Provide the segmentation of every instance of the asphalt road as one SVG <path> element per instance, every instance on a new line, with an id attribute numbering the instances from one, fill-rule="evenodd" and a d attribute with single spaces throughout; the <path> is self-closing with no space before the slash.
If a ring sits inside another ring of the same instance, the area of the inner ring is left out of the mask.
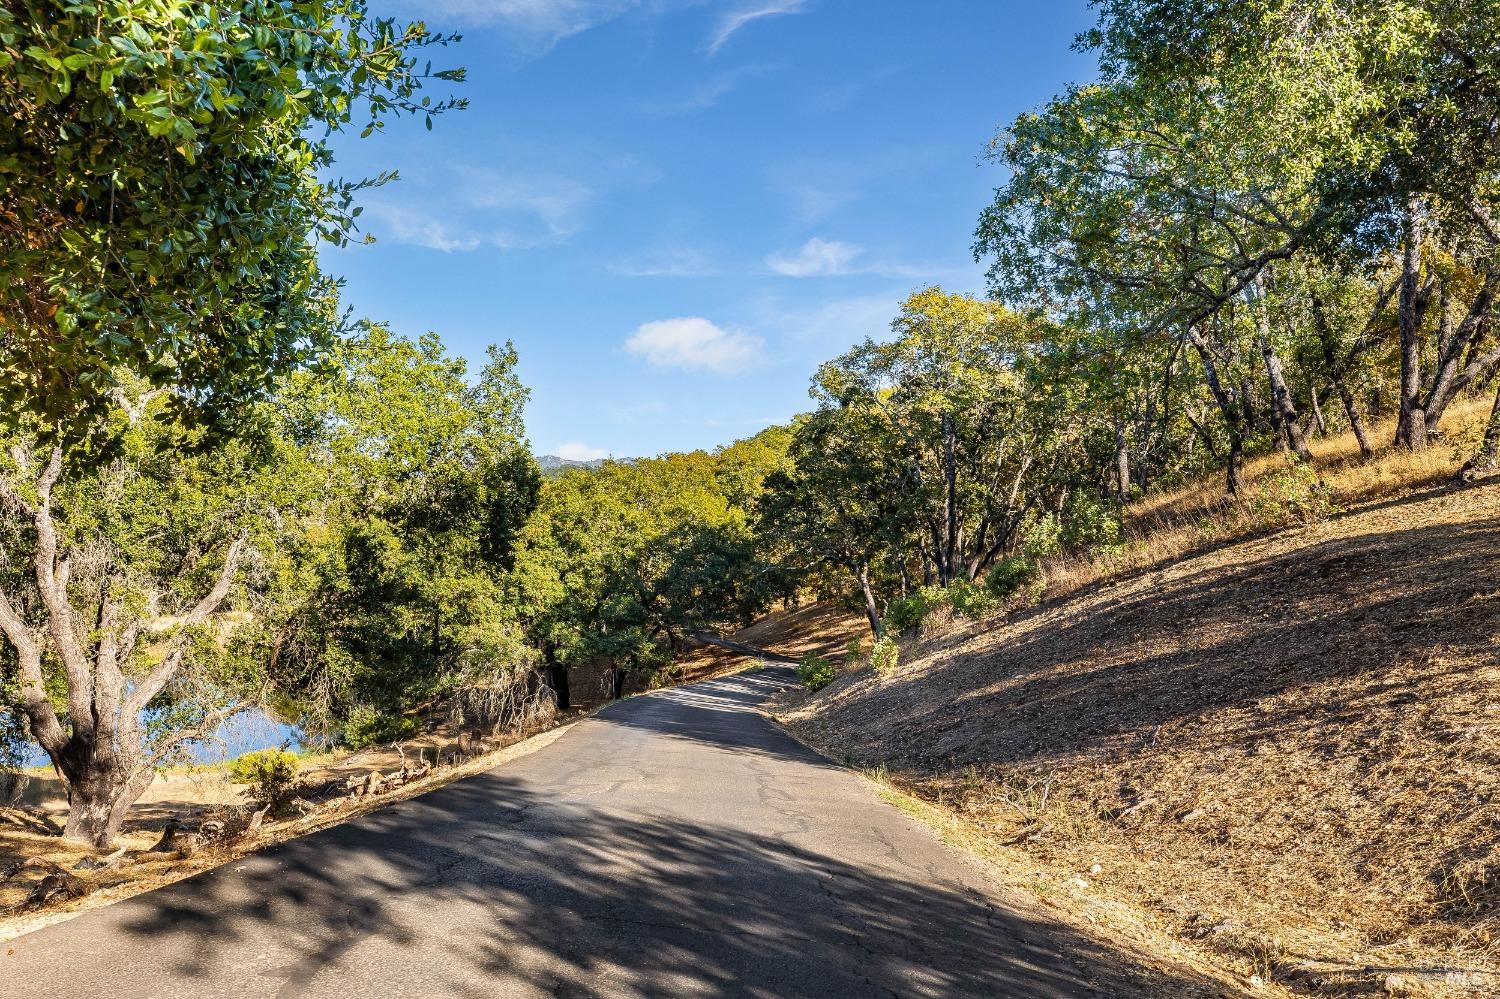
<path id="1" fill-rule="evenodd" d="M 755 711 L 755 705 L 789 679 L 790 671 L 778 668 L 631 698 L 579 723 L 552 745 L 489 772 L 159 890 L 0 945 L 0 997 L 129 997 L 584 996 L 1104 996 L 1169 994 L 1188 984 L 1156 978 L 1144 984 L 1130 962 L 1000 891 L 977 861 L 940 843 L 928 829 L 877 797 L 867 782 L 810 752 Z"/>

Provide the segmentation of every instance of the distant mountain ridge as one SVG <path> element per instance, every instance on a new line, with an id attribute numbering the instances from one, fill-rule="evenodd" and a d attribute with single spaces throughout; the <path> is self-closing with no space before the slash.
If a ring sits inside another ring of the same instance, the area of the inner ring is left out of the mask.
<path id="1" fill-rule="evenodd" d="M 580 468 L 587 468 L 591 469 L 600 467 L 607 459 L 578 460 L 565 458 L 555 455 L 538 455 L 536 459 L 541 470 L 548 475 L 555 475 L 571 469 Z"/>

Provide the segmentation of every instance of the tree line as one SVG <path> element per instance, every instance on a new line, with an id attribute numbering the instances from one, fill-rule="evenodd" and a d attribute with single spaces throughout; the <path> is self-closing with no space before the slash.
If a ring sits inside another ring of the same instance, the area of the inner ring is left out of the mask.
<path id="1" fill-rule="evenodd" d="M 988 156 L 1006 178 L 979 217 L 973 254 L 987 265 L 988 301 L 926 289 L 906 300 L 888 338 L 869 341 L 821 368 L 813 383 L 814 412 L 795 423 L 789 471 L 772 478 L 761 512 L 763 539 L 777 539 L 811 579 L 841 576 L 876 633 L 944 601 L 982 611 L 1029 583 L 1039 558 L 1061 549 L 1108 549 L 1120 541 L 1120 509 L 1145 492 L 1217 473 L 1231 496 L 1246 496 L 1245 457 L 1279 451 L 1314 489 L 1310 438 L 1348 430 L 1367 460 L 1384 444 L 1422 451 L 1445 433 L 1441 420 L 1462 400 L 1488 401 L 1490 417 L 1476 436 L 1448 442 L 1467 454 L 1466 478 L 1500 467 L 1500 341 L 1495 332 L 1495 298 L 1500 289 L 1500 14 L 1493 5 L 1441 0 L 1372 3 L 1318 0 L 1096 0 L 1097 24 L 1075 46 L 1098 57 L 1100 74 L 1016 119 L 989 144 Z M 1393 441 L 1375 440 L 1375 421 L 1393 421 Z"/>
<path id="2" fill-rule="evenodd" d="M 0 10 L 0 103 L 10 133 L 0 155 L 0 313 L 6 441 L 0 461 L 1 744 L 39 743 L 69 786 L 68 836 L 106 844 L 154 772 L 247 705 L 260 705 L 322 740 L 353 745 L 403 736 L 423 707 L 476 692 L 524 689 L 566 699 L 570 666 L 608 663 L 614 690 L 664 677 L 694 631 L 742 625 L 772 606 L 816 597 L 847 602 L 878 637 L 910 626 L 938 602 L 978 616 L 1028 587 L 1047 554 L 1118 546 L 1123 508 L 1145 493 L 1211 475 L 1242 496 L 1246 457 L 1277 452 L 1306 470 L 1313 436 L 1350 430 L 1367 458 L 1386 419 L 1402 448 L 1430 447 L 1454 405 L 1495 391 L 1497 259 L 1497 16 L 1484 5 L 1434 0 L 1099 0 L 1097 26 L 1077 42 L 1099 58 L 1100 74 L 1014 121 L 988 148 L 1005 179 L 979 217 L 973 252 L 989 266 L 987 297 L 923 288 L 893 306 L 892 326 L 817 369 L 808 413 L 727 447 L 541 475 L 527 443 L 514 349 L 499 346 L 474 370 L 430 334 L 413 340 L 345 314 L 313 247 L 358 239 L 358 192 L 390 177 L 331 181 L 331 134 L 462 107 L 423 88 L 461 81 L 462 71 L 431 71 L 418 56 L 455 39 L 370 16 L 358 0 L 201 5 L 148 14 L 124 2 L 24 0 Z M 1465 447 L 1472 475 L 1500 464 L 1500 395 L 1485 430 Z"/>

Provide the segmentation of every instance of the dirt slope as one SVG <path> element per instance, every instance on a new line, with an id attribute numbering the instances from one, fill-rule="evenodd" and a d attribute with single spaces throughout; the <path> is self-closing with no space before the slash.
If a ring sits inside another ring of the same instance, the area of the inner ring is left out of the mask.
<path id="1" fill-rule="evenodd" d="M 1500 950 L 1500 482 L 1469 489 L 1436 488 L 1363 506 L 1319 525 L 1216 548 L 1163 567 L 1088 588 L 1000 623 L 970 626 L 907 648 L 900 669 L 883 677 L 862 671 L 783 711 L 793 730 L 837 756 L 888 768 L 896 782 L 929 800 L 954 806 L 971 826 L 1090 894 L 1143 908 L 1157 925 L 1289 988 L 1318 991 L 1402 991 L 1429 987 L 1500 995 L 1500 979 L 1488 979 Z"/>
<path id="2" fill-rule="evenodd" d="M 798 659 L 809 653 L 830 657 L 842 654 L 848 642 L 855 639 L 870 644 L 869 628 L 862 615 L 832 605 L 810 604 L 801 607 L 785 609 L 769 615 L 727 637 L 739 643 Z M 678 658 L 677 671 L 672 677 L 672 682 L 689 682 L 704 679 L 726 671 L 743 668 L 747 663 L 744 656 L 725 649 L 695 642 L 689 652 Z"/>

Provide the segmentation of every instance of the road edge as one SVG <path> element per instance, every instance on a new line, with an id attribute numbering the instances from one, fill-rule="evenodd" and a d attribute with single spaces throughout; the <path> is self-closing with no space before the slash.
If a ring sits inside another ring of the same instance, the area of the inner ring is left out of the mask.
<path id="1" fill-rule="evenodd" d="M 794 741 L 838 769 L 853 774 L 868 784 L 873 795 L 923 826 L 943 844 L 977 863 L 1012 903 L 1044 910 L 1051 918 L 1126 953 L 1143 965 L 1157 964 L 1166 972 L 1184 967 L 1219 984 L 1225 997 L 1293 995 L 1261 987 L 1252 993 L 1237 977 L 1148 923 L 1145 915 L 1115 900 L 1084 895 L 1076 886 L 1060 890 L 1040 890 L 1041 879 L 1053 873 L 1027 864 L 990 841 L 952 810 L 906 792 L 886 774 L 883 767 L 865 768 L 832 756 L 827 748 L 809 741 L 773 713 L 778 706 L 774 699 L 759 706 L 759 713 Z"/>

